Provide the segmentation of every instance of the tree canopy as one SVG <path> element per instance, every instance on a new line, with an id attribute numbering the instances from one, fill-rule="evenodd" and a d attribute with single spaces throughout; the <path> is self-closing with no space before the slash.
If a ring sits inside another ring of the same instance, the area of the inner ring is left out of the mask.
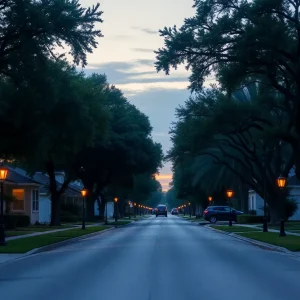
<path id="1" fill-rule="evenodd" d="M 300 3 L 292 1 L 278 0 L 242 0 L 228 1 L 194 0 L 195 16 L 185 19 L 183 24 L 178 30 L 176 26 L 170 28 L 166 27 L 159 32 L 164 39 L 164 47 L 156 51 L 157 57 L 156 67 L 158 71 L 164 70 L 168 75 L 172 69 L 183 63 L 192 73 L 190 77 L 190 90 L 198 92 L 202 92 L 204 80 L 209 76 L 214 76 L 223 90 L 231 93 L 242 85 L 251 82 L 258 82 L 269 87 L 281 95 L 283 109 L 287 115 L 288 123 L 286 130 L 277 131 L 277 137 L 291 145 L 293 150 L 297 176 L 300 178 L 300 163 L 298 157 L 300 141 L 300 98 L 299 89 L 300 75 L 298 66 L 300 57 L 299 22 Z"/>
<path id="2" fill-rule="evenodd" d="M 151 136 L 152 128 L 147 116 L 130 103 L 119 89 L 108 83 L 105 74 L 95 74 L 88 76 L 76 70 L 76 65 L 86 66 L 87 62 L 86 56 L 96 48 L 102 35 L 97 25 L 102 22 L 99 4 L 84 9 L 78 0 L 25 0 L 17 1 L 5 0 L 0 2 L 1 33 L 0 38 L 0 157 L 11 161 L 27 170 L 30 175 L 40 170 L 49 175 L 52 211 L 51 224 L 57 226 L 60 222 L 60 200 L 70 182 L 80 178 L 88 190 L 88 216 L 93 217 L 94 200 L 100 195 L 104 198 L 121 193 L 123 202 L 134 194 L 138 195 L 140 203 L 144 203 L 150 199 L 155 192 L 159 192 L 161 188 L 153 176 L 160 168 L 163 155 L 161 145 L 154 142 Z M 63 184 L 56 184 L 55 171 L 64 170 L 66 176 Z"/>

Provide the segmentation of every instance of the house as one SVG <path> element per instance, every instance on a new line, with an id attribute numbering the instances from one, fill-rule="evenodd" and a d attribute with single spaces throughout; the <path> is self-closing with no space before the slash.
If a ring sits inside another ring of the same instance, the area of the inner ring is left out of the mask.
<path id="1" fill-rule="evenodd" d="M 40 172 L 36 172 L 31 176 L 24 170 L 17 167 L 7 166 L 9 170 L 8 174 L 8 178 L 5 184 L 8 184 L 10 176 L 13 176 L 16 183 L 17 184 L 24 182 L 26 187 L 30 184 L 36 188 L 30 188 L 26 188 L 22 194 L 18 194 L 15 190 L 13 195 L 17 195 L 20 199 L 24 198 L 25 203 L 24 206 L 26 209 L 12 212 L 24 213 L 30 216 L 32 224 L 38 221 L 40 223 L 50 223 L 51 219 L 51 199 L 49 191 L 49 177 L 47 174 Z M 81 191 L 84 187 L 80 179 L 70 183 L 61 198 L 61 204 L 77 207 L 81 210 L 83 199 L 81 195 Z M 56 171 L 55 175 L 57 187 L 60 188 L 65 180 L 65 173 L 62 171 Z M 114 202 L 107 202 L 107 216 L 112 218 L 114 209 Z M 97 201 L 95 201 L 94 211 L 96 216 L 99 215 L 99 210 Z M 32 190 L 35 190 L 32 195 L 28 193 Z M 16 210 L 16 204 L 19 203 L 15 201 L 14 207 Z M 34 211 L 31 211 L 31 207 L 33 207 Z"/>
<path id="2" fill-rule="evenodd" d="M 293 175 L 288 178 L 287 182 L 287 186 L 290 190 L 290 197 L 296 200 L 298 205 L 298 209 L 294 215 L 288 220 L 300 220 L 300 180 L 295 176 L 297 175 Z M 253 190 L 249 190 L 248 195 L 248 206 L 249 210 L 255 210 L 257 215 L 264 215 L 264 211 L 263 208 L 264 204 L 264 200 Z"/>
<path id="3" fill-rule="evenodd" d="M 29 216 L 31 224 L 33 224 L 37 221 L 39 221 L 39 193 L 41 184 L 30 178 L 22 175 L 17 172 L 12 168 L 8 167 L 8 172 L 6 180 L 4 183 L 4 193 L 6 200 L 10 199 L 12 201 L 5 201 L 4 205 L 5 213 L 18 214 L 24 214 Z"/>

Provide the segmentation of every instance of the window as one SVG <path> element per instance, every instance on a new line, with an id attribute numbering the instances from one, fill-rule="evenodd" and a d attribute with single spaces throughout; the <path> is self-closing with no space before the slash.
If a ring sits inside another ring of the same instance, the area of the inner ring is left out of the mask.
<path id="1" fill-rule="evenodd" d="M 39 191 L 37 190 L 32 190 L 32 211 L 35 212 L 39 211 Z"/>
<path id="2" fill-rule="evenodd" d="M 24 189 L 13 189 L 12 192 L 14 198 L 13 203 L 13 210 L 18 211 L 23 211 L 24 209 L 24 202 L 25 204 L 24 197 Z"/>

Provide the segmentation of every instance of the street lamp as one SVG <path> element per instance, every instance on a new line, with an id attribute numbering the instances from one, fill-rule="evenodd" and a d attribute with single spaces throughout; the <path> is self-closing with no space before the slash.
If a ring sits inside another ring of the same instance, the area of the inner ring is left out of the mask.
<path id="1" fill-rule="evenodd" d="M 8 169 L 2 166 L 0 168 L 0 176 L 1 194 L 1 205 L 0 224 L 0 246 L 5 246 L 6 244 L 5 238 L 5 234 L 4 215 L 4 181 L 6 180 L 8 172 Z"/>
<path id="2" fill-rule="evenodd" d="M 281 177 L 281 176 L 277 178 L 277 184 L 279 188 L 284 188 L 286 184 L 286 178 L 285 177 Z"/>
<path id="3" fill-rule="evenodd" d="M 81 190 L 81 194 L 83 198 L 82 207 L 82 229 L 85 230 L 85 198 L 87 194 L 87 190 L 86 189 L 82 189 L 84 190 Z"/>
<path id="4" fill-rule="evenodd" d="M 117 222 L 118 216 L 118 198 L 116 197 L 114 198 L 115 208 L 115 222 Z"/>
<path id="5" fill-rule="evenodd" d="M 286 183 L 286 178 L 281 176 L 277 178 L 277 186 L 281 189 L 283 189 L 285 187 Z M 285 222 L 283 218 L 282 217 L 280 224 L 280 231 L 279 236 L 283 237 L 286 236 L 285 229 L 285 224 L 284 224 Z"/>
<path id="6" fill-rule="evenodd" d="M 189 209 L 189 214 L 191 218 L 191 203 L 190 202 L 188 203 Z"/>
<path id="7" fill-rule="evenodd" d="M 232 226 L 232 213 L 231 202 L 231 198 L 232 198 L 234 194 L 233 190 L 229 189 L 226 192 L 228 198 L 228 202 L 230 209 L 229 225 L 230 226 Z"/>

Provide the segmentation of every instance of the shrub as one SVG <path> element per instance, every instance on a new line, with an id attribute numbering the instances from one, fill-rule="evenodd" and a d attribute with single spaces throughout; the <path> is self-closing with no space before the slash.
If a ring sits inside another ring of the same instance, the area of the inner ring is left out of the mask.
<path id="1" fill-rule="evenodd" d="M 68 222 L 73 223 L 78 222 L 78 216 L 77 216 L 73 214 L 68 211 L 62 211 L 61 213 L 60 220 L 61 222 L 70 223 Z"/>
<path id="2" fill-rule="evenodd" d="M 296 200 L 292 198 L 287 198 L 285 202 L 284 211 L 285 221 L 286 221 L 294 215 L 298 209 L 298 205 Z M 267 208 L 267 214 L 270 220 L 270 212 L 268 206 Z M 262 210 L 265 208 L 262 206 L 259 208 Z"/>
<path id="3" fill-rule="evenodd" d="M 249 224 L 259 223 L 263 223 L 263 216 L 252 215 L 246 214 L 242 214 L 244 215 L 238 215 L 237 218 L 238 223 Z"/>
<path id="4" fill-rule="evenodd" d="M 256 215 L 257 214 L 256 210 L 249 210 L 248 214 L 251 215 Z"/>
<path id="5" fill-rule="evenodd" d="M 298 205 L 296 200 L 291 198 L 287 198 L 286 202 L 285 203 L 285 221 L 286 221 L 294 215 L 298 209 Z"/>
<path id="6" fill-rule="evenodd" d="M 28 227 L 30 224 L 30 217 L 26 215 L 15 215 L 11 214 L 9 215 L 4 215 L 4 224 L 6 229 L 14 229 L 17 227 Z"/>

